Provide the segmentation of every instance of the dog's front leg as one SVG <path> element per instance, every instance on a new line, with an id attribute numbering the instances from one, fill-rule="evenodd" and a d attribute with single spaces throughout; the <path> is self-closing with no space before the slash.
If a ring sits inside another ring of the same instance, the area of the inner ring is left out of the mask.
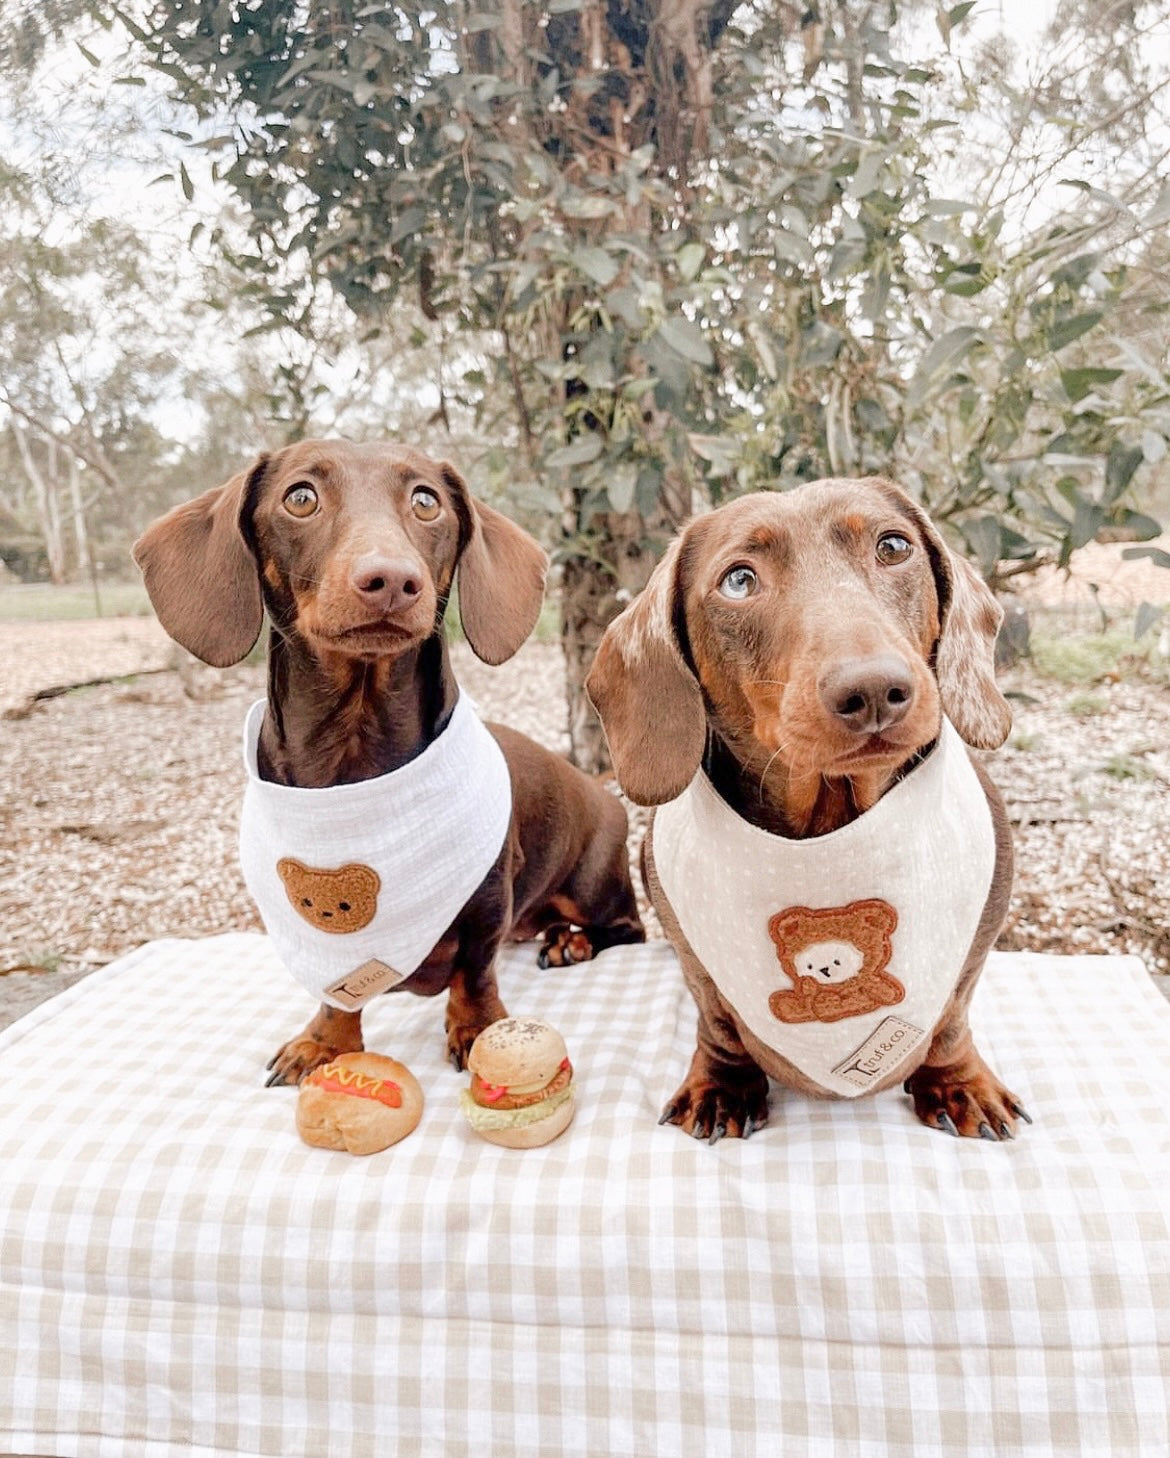
<path id="1" fill-rule="evenodd" d="M 673 1123 L 697 1139 L 706 1139 L 712 1144 L 725 1136 L 746 1138 L 768 1121 L 768 1078 L 744 1046 L 731 1019 L 722 1011 L 713 987 L 706 996 L 700 996 L 697 1045 L 688 1074 L 663 1111 L 658 1123 Z"/>
<path id="2" fill-rule="evenodd" d="M 1002 797 L 977 759 L 973 764 L 986 793 L 995 829 L 997 854 L 991 887 L 975 938 L 953 996 L 937 1026 L 922 1064 L 905 1082 L 906 1091 L 912 1095 L 917 1116 L 925 1124 L 956 1136 L 1003 1140 L 1015 1138 L 1018 1118 L 1032 1122 L 1018 1098 L 1003 1085 L 975 1048 L 968 1022 L 968 1012 L 974 989 L 1007 914 L 1012 876 L 1012 837 Z"/>
<path id="3" fill-rule="evenodd" d="M 466 1069 L 468 1054 L 477 1036 L 489 1025 L 509 1015 L 499 996 L 494 965 L 495 945 L 486 966 L 461 965 L 456 968 L 449 986 L 446 1016 L 446 1031 L 448 1055 L 456 1070 Z"/>
<path id="4" fill-rule="evenodd" d="M 967 1020 L 968 995 L 957 995 L 934 1036 L 923 1064 L 906 1080 L 905 1089 L 912 1096 L 917 1117 L 929 1127 L 940 1128 L 954 1136 L 1002 1140 L 1015 1138 L 1018 1119 L 1032 1122 L 1020 1101 L 996 1076 L 975 1047 Z"/>
<path id="5" fill-rule="evenodd" d="M 509 1016 L 498 992 L 494 959 L 511 922 L 512 898 L 508 850 L 506 846 L 503 856 L 463 912 L 457 924 L 458 946 L 448 988 L 446 1031 L 448 1057 L 457 1071 L 466 1068 L 468 1055 L 476 1037 L 490 1024 Z"/>
<path id="6" fill-rule="evenodd" d="M 301 1033 L 283 1045 L 266 1066 L 271 1072 L 265 1086 L 297 1085 L 315 1068 L 329 1062 L 342 1053 L 362 1051 L 361 1011 L 349 1012 L 323 1004 Z"/>

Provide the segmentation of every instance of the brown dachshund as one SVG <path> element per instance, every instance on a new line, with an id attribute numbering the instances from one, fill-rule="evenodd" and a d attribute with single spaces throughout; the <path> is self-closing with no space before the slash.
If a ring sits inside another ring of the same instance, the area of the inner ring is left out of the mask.
<path id="1" fill-rule="evenodd" d="M 265 608 L 270 620 L 267 704 L 255 753 L 260 780 L 315 790 L 369 780 L 406 766 L 437 740 L 451 719 L 459 694 L 448 657 L 442 619 L 458 568 L 460 613 L 468 643 L 481 660 L 498 665 L 516 652 L 534 627 L 542 602 L 547 558 L 537 543 L 502 515 L 474 499 L 456 469 L 398 445 L 309 440 L 260 458 L 246 471 L 154 522 L 133 548 L 154 607 L 168 633 L 204 661 L 221 667 L 242 660 L 259 637 Z M 495 864 L 418 967 L 398 987 L 427 996 L 447 990 L 446 1036 L 450 1058 L 460 1068 L 478 1032 L 507 1014 L 497 992 L 494 961 L 500 942 L 543 935 L 542 966 L 585 960 L 609 945 L 645 939 L 628 871 L 625 811 L 616 798 L 556 755 L 506 727 L 490 725 L 511 777 L 511 819 Z M 362 1049 L 361 1013 L 323 1004 L 305 1029 L 274 1055 L 270 1083 L 296 1083 L 338 1054 Z"/>
<path id="2" fill-rule="evenodd" d="M 1012 1138 L 1023 1109 L 976 1052 L 967 1022 L 975 982 L 1006 916 L 1012 872 L 1011 835 L 1000 796 L 965 745 L 993 749 L 1006 739 L 1012 716 L 994 681 L 993 647 L 1001 612 L 991 593 L 966 563 L 952 554 L 919 506 L 889 481 L 873 479 L 814 482 L 787 493 L 755 493 L 691 521 L 660 562 L 643 594 L 609 626 L 586 683 L 604 724 L 619 781 L 635 803 L 665 807 L 701 782 L 708 788 L 697 813 L 746 823 L 750 843 L 804 856 L 815 839 L 857 824 L 892 788 L 918 786 L 910 768 L 931 765 L 946 715 L 957 734 L 951 761 L 974 787 L 969 797 L 986 824 L 986 875 L 938 1009 L 908 1054 L 897 1052 L 906 1022 L 890 1016 L 881 1028 L 894 1034 L 877 1056 L 863 1043 L 874 1090 L 904 1079 L 920 1120 L 956 1135 Z M 832 1028 L 864 1011 L 875 1021 L 897 1012 L 906 989 L 885 967 L 898 937 L 896 912 L 880 900 L 857 900 L 837 909 L 783 908 L 783 889 L 777 886 L 775 915 L 755 933 L 767 946 L 776 982 L 759 1020 Z M 722 991 L 690 945 L 658 874 L 664 809 L 658 809 L 642 851 L 647 891 L 677 951 L 699 1010 L 698 1046 L 689 1073 L 662 1116 L 698 1138 L 746 1137 L 768 1119 L 768 1074 L 784 1085 L 819 1095 L 833 1093 L 767 1044 Z M 699 846 L 708 873 L 727 889 L 748 867 L 714 865 L 717 848 Z M 833 1071 L 858 1082 L 857 1061 Z M 831 900 L 835 871 L 823 883 Z"/>

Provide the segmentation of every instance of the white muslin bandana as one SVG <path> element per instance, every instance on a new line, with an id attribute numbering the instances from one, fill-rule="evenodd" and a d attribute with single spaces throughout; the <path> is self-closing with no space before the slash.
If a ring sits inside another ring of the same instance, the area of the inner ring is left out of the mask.
<path id="1" fill-rule="evenodd" d="M 658 809 L 652 826 L 654 867 L 688 943 L 744 1026 L 826 1092 L 852 1098 L 872 1087 L 933 1031 L 962 971 L 990 890 L 996 852 L 990 809 L 965 747 L 946 719 L 933 751 L 861 817 L 828 835 L 799 840 L 774 835 L 744 821 L 723 801 L 701 770 L 681 796 Z"/>
<path id="2" fill-rule="evenodd" d="M 373 779 L 327 788 L 293 788 L 260 779 L 256 751 L 267 703 L 253 704 L 243 730 L 247 779 L 240 829 L 240 856 L 245 881 L 281 959 L 297 981 L 321 1001 L 350 1011 L 410 976 L 425 959 L 496 862 L 509 828 L 512 796 L 508 765 L 498 744 L 461 691 L 446 728 L 420 755 L 399 769 Z"/>

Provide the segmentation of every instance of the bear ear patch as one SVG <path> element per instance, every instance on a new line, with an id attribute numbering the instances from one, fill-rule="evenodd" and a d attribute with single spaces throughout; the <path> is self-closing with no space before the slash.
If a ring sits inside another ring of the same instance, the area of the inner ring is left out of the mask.
<path id="1" fill-rule="evenodd" d="M 294 858 L 286 857 L 278 861 L 276 867 L 279 877 L 286 886 L 290 885 L 300 877 L 311 873 L 310 868 Z"/>
<path id="2" fill-rule="evenodd" d="M 863 901 L 852 903 L 851 907 L 845 909 L 857 918 L 865 926 L 888 935 L 894 931 L 898 923 L 897 911 L 887 902 L 877 899 L 868 899 Z"/>

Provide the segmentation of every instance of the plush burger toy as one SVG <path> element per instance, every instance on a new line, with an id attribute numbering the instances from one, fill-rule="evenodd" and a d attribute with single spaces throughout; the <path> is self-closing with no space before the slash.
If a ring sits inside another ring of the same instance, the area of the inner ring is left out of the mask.
<path id="1" fill-rule="evenodd" d="M 473 1130 L 487 1141 L 512 1148 L 532 1148 L 551 1142 L 570 1124 L 574 1111 L 572 1070 L 563 1039 L 553 1027 L 536 1019 L 507 1018 L 492 1024 L 477 1037 L 468 1055 L 468 1067 L 472 1074 L 471 1087 L 461 1094 L 461 1106 Z"/>

